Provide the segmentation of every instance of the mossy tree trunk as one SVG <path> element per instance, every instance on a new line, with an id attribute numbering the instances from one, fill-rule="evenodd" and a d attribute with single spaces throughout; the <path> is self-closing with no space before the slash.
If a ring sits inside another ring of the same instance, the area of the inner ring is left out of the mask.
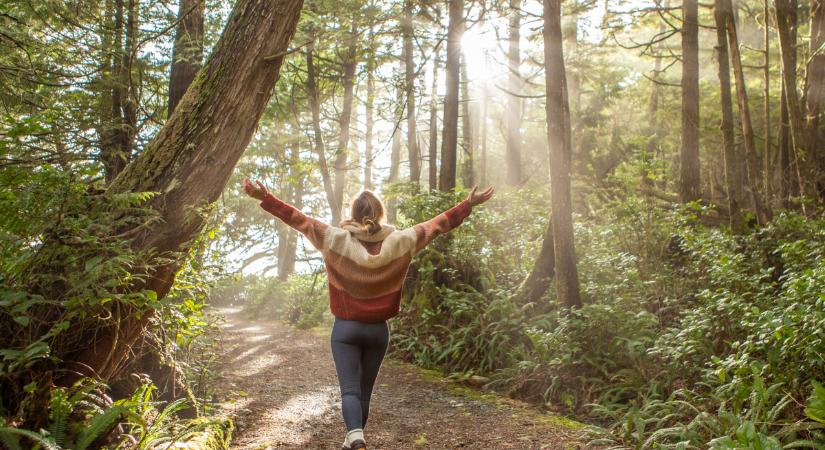
<path id="1" fill-rule="evenodd" d="M 303 0 L 239 0 L 234 8 L 224 32 L 208 61 L 179 103 L 174 114 L 141 155 L 128 165 L 109 186 L 109 193 L 156 191 L 162 193 L 148 202 L 160 215 L 162 222 L 154 227 L 135 231 L 132 246 L 139 249 L 153 248 L 172 257 L 172 262 L 154 268 L 143 283 L 127 287 L 133 290 L 154 290 L 161 299 L 169 292 L 189 245 L 203 228 L 207 217 L 200 209 L 207 208 L 218 198 L 255 131 L 259 119 L 270 98 L 289 44 L 295 31 Z M 113 319 L 107 327 L 95 330 L 95 336 L 88 337 L 91 345 L 67 360 L 75 363 L 72 369 L 84 375 L 95 375 L 107 381 L 117 374 L 132 345 L 144 330 L 154 312 L 120 308 L 112 310 Z"/>

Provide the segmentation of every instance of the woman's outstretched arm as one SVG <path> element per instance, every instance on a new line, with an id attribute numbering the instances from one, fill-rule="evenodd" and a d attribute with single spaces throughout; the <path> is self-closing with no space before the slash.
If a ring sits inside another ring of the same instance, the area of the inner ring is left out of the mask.
<path id="1" fill-rule="evenodd" d="M 492 197 L 494 190 L 492 186 L 481 193 L 476 193 L 477 186 L 474 186 L 466 199 L 463 200 L 448 210 L 429 220 L 413 226 L 416 232 L 416 244 L 415 253 L 419 252 L 437 237 L 450 231 L 461 224 L 471 213 L 472 207 L 485 202 Z"/>
<path id="2" fill-rule="evenodd" d="M 325 231 L 328 225 L 318 220 L 305 215 L 299 210 L 293 206 L 287 203 L 282 201 L 273 195 L 257 180 L 253 185 L 248 178 L 244 178 L 243 183 L 244 192 L 248 195 L 256 199 L 260 200 L 260 205 L 263 209 L 282 220 L 286 224 L 300 232 L 306 236 L 315 248 L 322 250 Z"/>

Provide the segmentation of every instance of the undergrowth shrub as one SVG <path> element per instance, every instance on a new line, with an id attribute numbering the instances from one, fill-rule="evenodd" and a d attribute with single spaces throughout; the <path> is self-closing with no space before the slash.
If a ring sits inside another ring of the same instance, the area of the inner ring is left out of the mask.
<path id="1" fill-rule="evenodd" d="M 286 280 L 281 280 L 275 277 L 260 277 L 253 275 L 245 275 L 245 290 L 243 296 L 245 313 L 252 317 L 278 319 L 302 329 L 331 324 L 333 317 L 329 310 L 329 303 L 327 291 L 327 279 L 324 271 L 306 274 L 294 274 Z"/>
<path id="2" fill-rule="evenodd" d="M 123 288 L 135 284 L 151 268 L 166 261 L 167 255 L 132 250 L 128 237 L 133 230 L 152 226 L 158 214 L 142 205 L 153 193 L 108 194 L 85 181 L 96 176 L 91 166 L 70 173 L 45 164 L 37 170 L 11 165 L 0 170 L 0 238 L 0 392 L 0 419 L 4 423 L 0 437 L 5 448 L 96 448 L 97 439 L 133 439 L 124 422 L 135 409 L 125 404 L 138 386 L 162 385 L 164 400 L 152 400 L 151 409 L 174 404 L 177 412 L 185 407 L 187 415 L 205 424 L 210 423 L 208 403 L 214 353 L 208 334 L 213 325 L 202 312 L 211 279 L 219 270 L 205 252 L 212 231 L 206 231 L 193 245 L 169 295 L 161 300 L 154 291 L 132 291 Z M 85 378 L 83 385 L 70 389 L 59 387 L 60 377 L 75 369 L 66 363 L 78 349 L 85 349 L 97 328 L 111 323 L 111 308 L 127 309 L 136 314 L 156 311 L 143 339 L 138 341 L 117 385 L 107 386 Z M 173 428 L 183 423 L 182 417 L 169 411 L 165 416 Z M 146 409 L 147 418 L 164 414 Z M 122 448 L 150 448 L 131 445 Z"/>
<path id="3" fill-rule="evenodd" d="M 448 236 L 441 237 L 415 258 L 406 285 L 401 317 L 394 322 L 392 345 L 396 355 L 428 367 L 491 377 L 488 386 L 590 419 L 608 430 L 595 442 L 640 448 L 756 448 L 803 447 L 823 439 L 822 424 L 804 414 L 806 402 L 817 402 L 812 383 L 823 378 L 825 343 L 824 221 L 785 212 L 764 227 L 741 236 L 701 223 L 709 210 L 693 203 L 667 211 L 638 198 L 612 203 L 590 219 L 575 224 L 584 307 L 573 311 L 556 307 L 553 288 L 544 295 L 547 307 L 522 306 L 513 296 L 537 254 L 546 221 L 534 217 L 548 208 L 542 195 L 517 191 L 498 196 Z M 456 194 L 414 194 L 401 185 L 397 188 L 399 223 L 405 227 L 431 217 L 453 205 L 460 197 Z"/>

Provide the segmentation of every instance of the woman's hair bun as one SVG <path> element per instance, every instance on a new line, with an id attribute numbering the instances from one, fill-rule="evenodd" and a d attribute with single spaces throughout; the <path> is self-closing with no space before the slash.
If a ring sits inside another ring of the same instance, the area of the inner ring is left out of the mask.
<path id="1" fill-rule="evenodd" d="M 370 234 L 375 234 L 381 229 L 381 225 L 372 219 L 366 216 L 362 218 L 362 225 L 366 230 Z"/>

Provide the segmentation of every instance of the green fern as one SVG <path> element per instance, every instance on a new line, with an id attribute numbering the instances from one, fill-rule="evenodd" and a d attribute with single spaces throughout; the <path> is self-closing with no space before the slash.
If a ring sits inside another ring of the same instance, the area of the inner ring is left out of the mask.
<path id="1" fill-rule="evenodd" d="M 60 446 L 46 436 L 28 430 L 9 427 L 2 427 L 0 430 L 0 440 L 8 447 L 12 450 L 22 449 L 19 438 L 24 437 L 29 439 L 40 445 L 46 450 L 62 450 Z"/>
<path id="2" fill-rule="evenodd" d="M 88 423 L 87 427 L 79 434 L 77 442 L 75 446 L 76 450 L 84 450 L 90 446 L 94 441 L 106 433 L 125 415 L 130 414 L 129 408 L 123 406 L 117 405 L 108 409 L 101 414 L 94 416 Z"/>
<path id="3" fill-rule="evenodd" d="M 65 446 L 69 417 L 73 411 L 74 407 L 67 395 L 66 388 L 54 388 L 51 393 L 49 416 L 50 422 L 48 429 L 50 436 L 54 439 L 55 443 L 61 446 Z"/>
<path id="4" fill-rule="evenodd" d="M 812 381 L 812 385 L 813 389 L 811 394 L 807 401 L 805 412 L 806 416 L 813 420 L 821 423 L 825 423 L 825 387 L 817 381 Z"/>

